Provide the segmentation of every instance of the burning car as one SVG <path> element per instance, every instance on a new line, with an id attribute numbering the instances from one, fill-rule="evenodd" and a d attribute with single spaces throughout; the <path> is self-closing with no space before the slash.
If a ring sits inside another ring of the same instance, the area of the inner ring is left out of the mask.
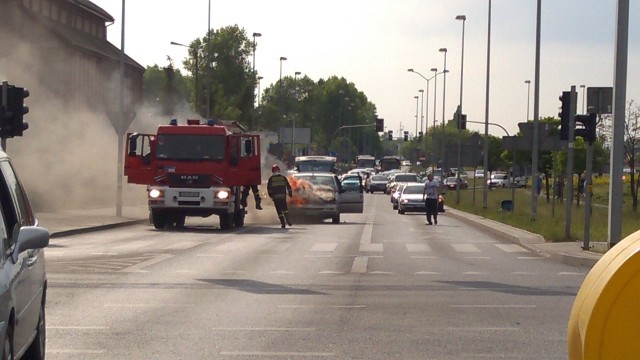
<path id="1" fill-rule="evenodd" d="M 295 173 L 288 178 L 293 190 L 293 196 L 288 199 L 289 211 L 289 215 L 294 218 L 313 219 L 317 219 L 322 220 L 330 218 L 334 224 L 340 223 L 340 215 L 343 213 L 362 213 L 364 193 L 362 185 L 347 178 L 342 183 L 333 173 Z"/>

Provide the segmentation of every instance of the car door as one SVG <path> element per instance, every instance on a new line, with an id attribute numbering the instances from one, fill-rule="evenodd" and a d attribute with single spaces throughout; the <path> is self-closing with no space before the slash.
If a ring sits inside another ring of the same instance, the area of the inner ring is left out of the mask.
<path id="1" fill-rule="evenodd" d="M 341 181 L 341 188 L 339 196 L 339 213 L 363 213 L 364 191 L 361 183 L 356 179 L 350 178 L 352 179 L 347 178 Z"/>

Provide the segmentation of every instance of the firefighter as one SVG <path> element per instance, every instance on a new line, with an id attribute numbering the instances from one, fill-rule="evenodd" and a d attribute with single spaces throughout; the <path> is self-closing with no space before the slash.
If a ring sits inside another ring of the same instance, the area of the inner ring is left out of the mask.
<path id="1" fill-rule="evenodd" d="M 253 191 L 256 209 L 258 210 L 262 210 L 261 203 L 261 198 L 259 192 L 258 186 L 256 185 L 252 185 L 248 186 L 244 186 L 243 189 L 241 199 L 241 205 L 246 208 L 247 206 L 247 200 L 250 191 Z"/>
<path id="2" fill-rule="evenodd" d="M 276 163 L 272 167 L 272 174 L 268 181 L 267 187 L 268 195 L 273 199 L 277 214 L 281 223 L 281 228 L 285 228 L 286 224 L 293 226 L 288 215 L 288 211 L 286 199 L 287 193 L 291 198 L 292 194 L 292 189 L 286 177 L 280 173 L 280 168 Z"/>

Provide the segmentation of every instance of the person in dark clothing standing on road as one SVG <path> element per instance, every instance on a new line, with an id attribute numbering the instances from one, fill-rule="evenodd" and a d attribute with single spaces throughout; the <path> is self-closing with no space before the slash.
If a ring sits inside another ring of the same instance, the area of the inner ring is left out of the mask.
<path id="1" fill-rule="evenodd" d="M 272 176 L 269 178 L 267 186 L 268 195 L 273 199 L 277 214 L 281 223 L 281 227 L 285 228 L 286 224 L 293 226 L 288 215 L 288 209 L 286 199 L 287 193 L 291 198 L 292 194 L 292 189 L 286 177 L 280 173 L 280 167 L 275 164 L 272 167 Z"/>
<path id="2" fill-rule="evenodd" d="M 437 226 L 438 204 L 438 198 L 440 191 L 440 185 L 438 181 L 433 179 L 433 175 L 434 174 L 430 173 L 426 176 L 428 180 L 424 183 L 423 196 L 423 201 L 425 201 L 426 215 L 428 225 L 432 225 L 434 222 Z M 434 221 L 432 224 L 432 216 Z"/>

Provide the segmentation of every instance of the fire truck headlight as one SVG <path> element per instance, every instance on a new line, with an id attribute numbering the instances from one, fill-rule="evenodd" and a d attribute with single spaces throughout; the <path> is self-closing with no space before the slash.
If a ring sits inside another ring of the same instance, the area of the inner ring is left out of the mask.
<path id="1" fill-rule="evenodd" d="M 151 189 L 149 192 L 149 197 L 153 199 L 155 199 L 163 197 L 163 193 L 161 190 L 157 189 Z"/>
<path id="2" fill-rule="evenodd" d="M 229 192 L 227 191 L 221 190 L 223 191 L 219 191 L 216 193 L 216 197 L 219 199 L 228 199 L 229 197 Z"/>

